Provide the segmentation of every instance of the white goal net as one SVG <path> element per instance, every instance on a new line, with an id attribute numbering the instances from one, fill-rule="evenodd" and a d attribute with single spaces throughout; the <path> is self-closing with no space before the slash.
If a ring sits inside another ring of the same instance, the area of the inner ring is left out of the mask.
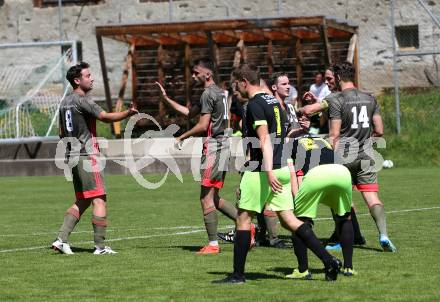
<path id="1" fill-rule="evenodd" d="M 69 66 L 76 63 L 76 52 L 72 51 L 72 47 L 62 54 L 60 48 L 60 44 L 52 43 L 48 45 L 29 48 L 29 44 L 24 48 L 15 47 L 9 48 L 0 46 L 0 57 L 7 56 L 2 62 L 11 62 L 0 67 L 0 142 L 50 137 L 58 135 L 58 125 L 57 121 L 58 107 L 61 101 L 68 92 L 69 86 L 65 78 L 65 73 Z M 27 52 L 26 59 L 12 58 Z M 29 61 L 29 57 L 34 58 Z M 59 42 L 65 44 L 68 42 Z"/>

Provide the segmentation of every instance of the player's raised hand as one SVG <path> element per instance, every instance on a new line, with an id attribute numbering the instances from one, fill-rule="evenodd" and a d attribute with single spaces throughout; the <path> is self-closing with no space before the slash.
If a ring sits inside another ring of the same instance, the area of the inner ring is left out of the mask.
<path id="1" fill-rule="evenodd" d="M 166 97 L 167 95 L 166 91 L 162 85 L 158 82 L 157 81 L 153 84 L 157 85 L 160 90 L 161 93 L 163 97 Z"/>
<path id="2" fill-rule="evenodd" d="M 310 104 L 314 103 L 318 101 L 318 98 L 310 91 L 309 91 L 304 94 L 303 99 L 304 100 L 308 103 Z"/>
<path id="3" fill-rule="evenodd" d="M 268 178 L 268 182 L 271 189 L 274 193 L 281 193 L 282 191 L 282 185 L 274 174 L 273 171 L 269 171 L 267 172 Z"/>
<path id="4" fill-rule="evenodd" d="M 137 108 L 137 104 L 133 102 L 131 102 L 129 108 L 130 115 L 139 114 L 139 112 Z"/>

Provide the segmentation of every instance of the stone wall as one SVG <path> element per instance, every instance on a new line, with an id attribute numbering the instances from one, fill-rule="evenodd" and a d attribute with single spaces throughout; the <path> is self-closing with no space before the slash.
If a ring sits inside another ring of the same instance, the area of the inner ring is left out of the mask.
<path id="1" fill-rule="evenodd" d="M 389 87 L 393 85 L 391 68 L 392 60 L 391 37 L 389 17 L 389 1 L 385 0 L 281 0 L 281 16 L 299 16 L 324 15 L 347 20 L 359 26 L 359 36 L 361 79 L 361 87 L 367 90 L 377 92 L 383 87 Z M 94 94 L 99 97 L 104 96 L 97 46 L 94 31 L 96 25 L 136 23 L 149 23 L 166 22 L 170 20 L 168 1 L 141 2 L 140 0 L 106 0 L 97 5 L 77 6 L 64 6 L 63 11 L 63 24 L 65 37 L 69 40 L 81 40 L 83 44 L 83 59 L 91 63 L 96 82 Z M 0 9 L 0 43 L 6 43 L 59 40 L 58 7 L 35 8 L 31 0 L 5 0 Z M 276 17 L 278 12 L 276 0 L 173 0 L 172 21 L 184 21 L 209 19 Z M 420 50 L 438 49 L 440 31 L 416 0 L 398 0 L 396 4 L 396 25 L 419 25 Z M 401 86 L 425 86 L 429 85 L 424 72 L 425 68 L 433 69 L 435 57 L 431 56 L 407 57 L 399 59 L 400 80 Z M 126 44 L 107 39 L 103 39 L 112 95 L 116 94 L 119 88 L 122 71 L 121 67 L 128 48 Z M 55 57 L 60 53 L 58 48 L 43 50 L 0 50 L 0 61 L 4 64 L 21 64 Z M 440 16 L 440 0 L 425 1 L 436 16 Z M 126 95 L 130 96 L 130 86 Z"/>

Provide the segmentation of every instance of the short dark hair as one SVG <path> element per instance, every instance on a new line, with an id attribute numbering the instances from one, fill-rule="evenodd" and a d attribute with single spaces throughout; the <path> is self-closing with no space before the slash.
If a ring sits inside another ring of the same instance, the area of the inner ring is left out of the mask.
<path id="1" fill-rule="evenodd" d="M 314 76 L 318 75 L 322 75 L 320 76 L 324 77 L 325 73 L 324 71 L 318 71 L 316 72 L 315 72 Z"/>
<path id="2" fill-rule="evenodd" d="M 74 79 L 77 78 L 81 78 L 81 71 L 90 67 L 90 66 L 88 63 L 84 62 L 80 62 L 80 63 L 70 67 L 68 71 L 67 70 L 66 78 L 74 89 L 75 89 L 79 86 L 75 83 Z"/>
<path id="3" fill-rule="evenodd" d="M 214 75 L 216 72 L 216 67 L 214 62 L 211 58 L 207 57 L 202 57 L 204 58 L 200 58 L 194 61 L 194 66 L 199 65 L 207 69 L 209 69 Z"/>
<path id="4" fill-rule="evenodd" d="M 332 69 L 336 78 L 336 75 L 339 76 L 340 80 L 345 81 L 343 82 L 349 81 L 353 82 L 354 80 L 355 74 L 355 70 L 353 65 L 349 62 L 345 62 L 334 65 Z"/>
<path id="5" fill-rule="evenodd" d="M 272 85 L 276 85 L 278 83 L 278 79 L 283 76 L 288 77 L 288 74 L 285 72 L 274 72 L 269 79 L 269 86 L 271 90 Z"/>
<path id="6" fill-rule="evenodd" d="M 237 80 L 241 81 L 245 79 L 252 85 L 260 85 L 260 74 L 259 70 L 257 66 L 252 64 L 242 64 L 232 72 L 232 76 Z"/>

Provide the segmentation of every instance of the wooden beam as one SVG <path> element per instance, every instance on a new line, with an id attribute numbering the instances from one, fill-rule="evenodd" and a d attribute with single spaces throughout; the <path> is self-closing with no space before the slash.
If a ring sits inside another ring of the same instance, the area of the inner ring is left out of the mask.
<path id="1" fill-rule="evenodd" d="M 132 101 L 137 107 L 138 103 L 138 90 L 137 92 L 138 87 L 137 68 L 136 64 L 138 55 L 136 49 L 139 46 L 136 44 L 132 44 L 134 45 L 132 55 L 131 65 L 132 77 Z"/>
<path id="2" fill-rule="evenodd" d="M 166 33 L 185 32 L 213 31 L 226 30 L 250 30 L 258 28 L 279 28 L 303 26 L 318 26 L 323 24 L 324 16 L 317 16 L 315 17 L 304 17 L 290 18 L 292 17 L 280 18 L 252 19 L 242 20 L 226 20 L 189 22 L 169 23 L 147 24 L 114 25 L 98 26 L 96 28 L 96 34 L 103 36 L 110 36 L 122 34 L 136 34 L 147 35 L 153 33 L 158 33 L 162 34 Z"/>
<path id="3" fill-rule="evenodd" d="M 208 40 L 206 36 L 202 36 L 201 34 L 181 34 L 181 39 L 186 43 L 192 45 L 206 45 L 208 42 Z"/>
<path id="4" fill-rule="evenodd" d="M 347 39 L 351 37 L 353 34 L 350 32 L 348 32 L 333 28 L 331 28 L 327 26 L 327 29 L 328 37 L 331 38 Z"/>
<path id="5" fill-rule="evenodd" d="M 191 84 L 192 80 L 191 61 L 191 49 L 189 44 L 185 44 L 184 56 L 185 76 L 185 95 L 186 107 L 190 108 L 191 104 Z M 190 127 L 190 121 L 188 118 L 186 123 L 187 129 L 187 131 Z"/>
<path id="6" fill-rule="evenodd" d="M 268 42 L 267 49 L 268 53 L 266 58 L 268 69 L 269 76 L 273 74 L 274 70 L 273 65 L 274 65 L 273 48 L 273 44 L 272 40 L 269 40 Z"/>
<path id="7" fill-rule="evenodd" d="M 215 66 L 214 77 L 214 82 L 218 84 L 219 84 L 218 66 L 219 66 L 218 48 L 214 40 L 210 31 L 206 31 L 208 32 L 205 32 L 208 40 L 208 44 L 210 56 L 213 60 Z"/>
<path id="8" fill-rule="evenodd" d="M 163 62 L 162 62 L 165 56 L 164 53 L 163 46 L 159 45 L 157 54 L 158 72 L 158 81 L 164 88 L 165 86 L 165 74 L 163 68 Z M 162 120 L 166 113 L 166 110 L 164 105 L 163 102 L 159 102 L 159 118 Z"/>
<path id="9" fill-rule="evenodd" d="M 357 34 L 355 34 L 351 37 L 346 60 L 351 63 L 353 64 L 353 62 L 357 45 Z"/>
<path id="10" fill-rule="evenodd" d="M 98 48 L 99 55 L 103 80 L 105 95 L 107 107 L 108 112 L 113 112 L 112 104 L 111 95 L 108 78 L 106 63 L 102 40 L 102 36 L 98 35 L 96 35 L 97 44 Z M 113 123 L 110 123 L 110 126 L 112 135 L 114 135 L 114 130 Z"/>
<path id="11" fill-rule="evenodd" d="M 327 26 L 325 20 L 324 23 L 320 28 L 320 31 L 321 37 L 324 47 L 325 62 L 328 66 L 332 64 L 331 51 L 331 44 L 330 46 L 327 30 Z"/>
<path id="12" fill-rule="evenodd" d="M 301 106 L 302 104 L 302 97 L 303 93 L 302 89 L 303 79 L 302 81 L 303 75 L 303 71 L 302 64 L 303 66 L 302 49 L 302 44 L 300 39 L 296 39 L 295 46 L 296 67 L 296 79 L 297 77 L 296 87 L 298 95 L 297 97 L 297 101 Z"/>
<path id="13" fill-rule="evenodd" d="M 354 83 L 356 87 L 360 87 L 360 71 L 359 54 L 359 46 L 358 48 L 359 43 L 356 43 L 355 48 L 354 54 L 353 65 L 355 69 L 355 83 Z"/>
<path id="14" fill-rule="evenodd" d="M 182 44 L 182 40 L 181 39 L 177 39 L 166 35 L 160 35 L 157 39 L 158 43 L 162 45 L 177 45 Z"/>
<path id="15" fill-rule="evenodd" d="M 328 19 L 325 20 L 328 28 L 335 29 L 342 31 L 352 33 L 350 34 L 355 34 L 357 31 L 358 26 L 351 26 L 347 24 L 341 23 L 334 20 Z"/>
<path id="16" fill-rule="evenodd" d="M 240 38 L 236 36 L 234 31 L 227 31 L 219 32 L 215 31 L 217 32 L 211 32 L 214 41 L 219 44 L 227 44 L 238 43 L 236 42 L 240 40 Z"/>
<path id="17" fill-rule="evenodd" d="M 185 94 L 186 104 L 188 108 L 191 103 L 191 84 L 192 80 L 191 61 L 191 49 L 189 44 L 186 44 L 185 47 L 184 56 L 185 76 Z"/>
<path id="18" fill-rule="evenodd" d="M 289 41 L 293 39 L 293 35 L 291 33 L 279 30 L 271 30 L 267 31 L 263 31 L 263 34 L 266 39 L 276 41 Z"/>
<path id="19" fill-rule="evenodd" d="M 292 35 L 302 40 L 316 40 L 321 38 L 320 34 L 317 32 L 301 28 L 295 29 L 297 28 L 292 28 L 291 31 Z"/>
<path id="20" fill-rule="evenodd" d="M 132 37 L 130 40 L 130 44 L 134 44 L 138 46 L 157 46 L 161 44 L 157 41 L 150 39 L 146 37 L 136 36 L 132 36 Z"/>
<path id="21" fill-rule="evenodd" d="M 117 102 L 116 100 L 115 112 L 120 112 L 122 109 L 126 87 L 130 70 L 132 66 L 132 55 L 134 51 L 134 44 L 130 45 L 130 46 L 123 65 L 123 70 L 121 82 L 121 86 L 119 90 L 118 97 Z M 120 121 L 117 122 L 115 122 L 113 126 L 115 130 L 115 136 L 120 139 L 121 132 Z"/>
<path id="22" fill-rule="evenodd" d="M 240 38 L 240 40 L 244 40 L 246 42 L 258 42 L 265 41 L 266 39 L 263 33 L 259 34 L 251 31 L 243 31 L 241 32 L 237 32 L 237 34 Z"/>

